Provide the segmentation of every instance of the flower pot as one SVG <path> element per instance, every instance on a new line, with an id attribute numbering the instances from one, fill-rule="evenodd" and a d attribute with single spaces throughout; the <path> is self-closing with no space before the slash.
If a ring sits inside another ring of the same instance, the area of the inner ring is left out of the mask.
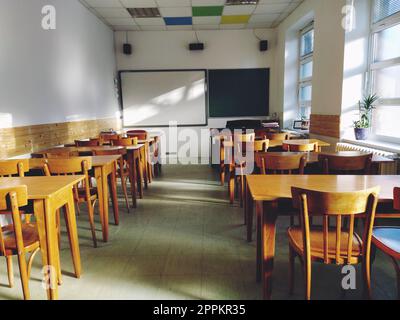
<path id="1" fill-rule="evenodd" d="M 354 128 L 355 134 L 355 135 L 356 140 L 367 140 L 369 136 L 370 129 L 368 128 Z"/>

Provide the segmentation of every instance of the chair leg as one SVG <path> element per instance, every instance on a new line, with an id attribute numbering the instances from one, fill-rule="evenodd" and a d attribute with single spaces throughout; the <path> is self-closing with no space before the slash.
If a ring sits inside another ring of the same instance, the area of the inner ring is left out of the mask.
<path id="1" fill-rule="evenodd" d="M 245 180 L 243 167 L 241 165 L 240 170 L 240 189 L 239 193 L 240 201 L 240 207 L 243 208 L 244 202 L 244 193 L 245 189 L 244 188 Z"/>
<path id="2" fill-rule="evenodd" d="M 397 282 L 398 299 L 399 301 L 400 299 L 400 267 L 397 261 L 394 257 L 391 257 L 392 261 L 394 267 L 396 272 Z"/>
<path id="3" fill-rule="evenodd" d="M 25 253 L 23 252 L 20 254 L 18 254 L 18 260 L 20 273 L 21 281 L 23 292 L 24 300 L 30 300 L 29 281 L 27 268 L 27 264 L 25 258 Z"/>
<path id="4" fill-rule="evenodd" d="M 126 178 L 122 175 L 122 171 L 121 174 L 121 184 L 123 191 L 125 199 L 127 209 L 128 213 L 130 212 L 129 209 L 129 204 L 127 191 Z"/>
<path id="5" fill-rule="evenodd" d="M 29 258 L 28 263 L 27 273 L 28 275 L 28 279 L 30 279 L 31 272 L 33 261 L 36 255 L 40 250 L 40 248 L 38 248 L 32 252 Z"/>
<path id="6" fill-rule="evenodd" d="M 13 265 L 12 256 L 6 256 L 7 266 L 8 279 L 9 283 L 9 287 L 12 288 L 14 285 L 14 278 Z"/>
<path id="7" fill-rule="evenodd" d="M 230 204 L 232 204 L 234 203 L 235 187 L 235 176 L 234 169 L 232 170 L 230 170 L 229 179 L 229 188 Z"/>
<path id="8" fill-rule="evenodd" d="M 88 211 L 89 221 L 91 229 L 92 236 L 94 247 L 97 248 L 97 242 L 95 229 L 94 216 L 94 209 L 90 200 L 88 200 L 87 203 L 88 207 Z"/>
<path id="9" fill-rule="evenodd" d="M 295 275 L 295 260 L 296 254 L 290 244 L 289 245 L 289 294 L 292 295 L 293 295 L 294 291 Z"/>
<path id="10" fill-rule="evenodd" d="M 305 287 L 305 299 L 307 300 L 311 300 L 311 288 L 312 282 L 311 273 L 312 275 L 311 268 L 311 263 L 307 261 L 304 261 L 304 269 Z"/>
<path id="11" fill-rule="evenodd" d="M 364 288 L 363 292 L 364 298 L 368 299 L 372 299 L 371 284 L 371 273 L 370 275 L 371 269 L 371 259 L 370 252 L 367 252 L 367 253 L 362 262 L 362 268 L 364 283 Z"/>
<path id="12" fill-rule="evenodd" d="M 58 243 L 60 249 L 61 247 L 61 232 L 60 213 L 60 209 L 56 210 L 56 223 L 57 229 Z"/>

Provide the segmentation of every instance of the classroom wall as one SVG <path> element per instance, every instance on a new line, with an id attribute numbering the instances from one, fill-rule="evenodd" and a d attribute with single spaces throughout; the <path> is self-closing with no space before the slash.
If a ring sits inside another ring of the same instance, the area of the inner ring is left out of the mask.
<path id="1" fill-rule="evenodd" d="M 177 69 L 206 69 L 229 68 L 271 68 L 271 94 L 275 91 L 275 84 L 273 80 L 275 76 L 275 31 L 271 29 L 260 29 L 255 31 L 257 36 L 270 42 L 270 49 L 264 53 L 259 51 L 259 41 L 255 36 L 252 30 L 210 30 L 197 32 L 200 41 L 204 42 L 206 47 L 203 52 L 191 52 L 187 50 L 188 43 L 196 41 L 195 33 L 191 31 L 166 31 L 158 32 L 154 31 L 134 32 L 128 32 L 128 40 L 133 46 L 133 53 L 130 57 L 122 54 L 122 45 L 125 41 L 126 32 L 116 32 L 115 36 L 117 55 L 117 65 L 119 70 Z M 217 119 L 209 119 L 208 127 L 192 127 L 199 137 L 201 129 L 225 127 L 228 118 L 219 118 Z M 199 155 L 205 159 L 209 158 L 209 139 L 205 139 L 198 149 Z M 178 133 L 184 135 L 188 128 L 179 128 Z M 152 128 L 152 129 L 165 131 L 168 139 L 168 131 L 161 128 Z M 167 147 L 167 151 L 174 152 L 173 148 Z M 270 106 L 270 110 L 277 108 Z M 184 144 L 180 141 L 179 145 Z"/>
<path id="2" fill-rule="evenodd" d="M 114 78 L 116 70 L 113 36 L 113 31 L 90 12 L 77 0 L 0 0 L 0 128 L 20 127 L 33 125 L 110 118 L 114 120 L 119 109 L 114 87 Z M 56 9 L 56 30 L 43 31 L 41 10 L 44 5 L 53 5 Z"/>
<path id="3" fill-rule="evenodd" d="M 314 20 L 315 30 L 314 65 L 313 80 L 312 113 L 316 115 L 329 116 L 334 116 L 339 120 L 341 112 L 345 34 L 342 24 L 343 17 L 342 10 L 347 0 L 305 0 L 292 14 L 279 25 L 277 29 L 276 65 L 277 75 L 276 73 L 277 88 L 272 105 L 275 109 L 270 111 L 278 112 L 284 120 L 285 125 L 289 127 L 296 116 L 295 112 L 297 95 L 297 74 L 293 68 L 299 67 L 293 56 L 298 54 L 298 48 L 294 45 L 290 46 L 290 41 L 294 41 L 293 34 L 298 32 L 307 22 Z M 299 21 L 304 21 L 303 26 L 299 26 Z"/>

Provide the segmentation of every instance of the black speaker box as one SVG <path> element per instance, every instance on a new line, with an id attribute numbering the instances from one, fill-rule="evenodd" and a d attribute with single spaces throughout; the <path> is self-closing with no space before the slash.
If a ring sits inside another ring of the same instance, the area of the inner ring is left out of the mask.
<path id="1" fill-rule="evenodd" d="M 132 53 L 132 46 L 131 44 L 127 44 L 127 43 L 123 45 L 123 53 L 126 55 L 131 55 Z"/>
<path id="2" fill-rule="evenodd" d="M 267 40 L 263 40 L 261 41 L 260 42 L 260 51 L 263 52 L 268 51 L 268 42 Z"/>
<path id="3" fill-rule="evenodd" d="M 189 46 L 189 50 L 192 51 L 199 51 L 204 50 L 204 43 L 190 43 Z"/>

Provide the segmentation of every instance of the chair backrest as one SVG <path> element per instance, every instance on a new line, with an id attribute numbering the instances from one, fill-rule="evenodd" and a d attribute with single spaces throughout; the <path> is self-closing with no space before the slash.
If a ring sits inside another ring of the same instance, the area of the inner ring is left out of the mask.
<path id="1" fill-rule="evenodd" d="M 362 254 L 369 253 L 373 226 L 380 187 L 376 187 L 360 191 L 341 193 L 323 192 L 292 187 L 293 208 L 300 209 L 300 216 L 301 226 L 303 230 L 303 241 L 305 257 L 309 260 L 311 251 L 310 228 L 310 223 L 309 218 L 313 216 L 323 216 L 322 236 L 324 262 L 341 264 L 346 263 L 352 263 L 353 259 L 353 248 L 355 217 L 362 214 L 365 219 Z M 329 237 L 330 225 L 330 218 L 336 220 L 336 224 L 335 231 L 336 235 L 334 240 Z M 334 258 L 329 258 L 329 248 L 335 247 Z M 343 234 L 346 231 L 347 243 L 344 251 L 342 245 L 343 241 L 340 239 L 346 239 Z M 343 217 L 350 219 L 347 227 L 343 227 Z M 335 241 L 335 246 L 329 245 L 329 240 Z"/>
<path id="2" fill-rule="evenodd" d="M 297 144 L 293 144 L 283 143 L 283 150 L 291 152 L 318 152 L 318 144 L 316 141 L 315 143 Z"/>
<path id="3" fill-rule="evenodd" d="M 268 139 L 268 134 L 272 133 L 276 133 L 276 130 L 275 130 L 268 128 L 264 128 L 266 129 L 256 129 L 255 132 L 257 138 L 266 139 Z"/>
<path id="4" fill-rule="evenodd" d="M 75 140 L 75 145 L 78 147 L 85 147 L 100 146 L 100 140 L 98 139 L 93 139 L 89 140 Z"/>
<path id="5" fill-rule="evenodd" d="M 102 142 L 104 144 L 111 143 L 112 140 L 119 140 L 122 136 L 120 134 L 116 134 L 104 133 L 102 134 L 100 134 L 99 138 Z"/>
<path id="6" fill-rule="evenodd" d="M 127 132 L 127 136 L 130 137 L 138 138 L 138 140 L 147 140 L 148 138 L 148 132 L 144 130 L 130 130 Z"/>
<path id="7" fill-rule="evenodd" d="M 59 175 L 76 174 L 87 174 L 88 170 L 92 169 L 92 157 L 75 157 L 73 158 L 61 158 L 47 159 L 46 165 L 48 169 L 48 173 L 45 174 Z"/>
<path id="8" fill-rule="evenodd" d="M 396 210 L 400 210 L 400 188 L 394 188 L 394 209 Z"/>
<path id="9" fill-rule="evenodd" d="M 281 141 L 288 140 L 289 138 L 289 134 L 287 133 L 276 133 L 270 132 L 272 133 L 267 133 L 267 138 L 270 140 L 276 140 Z"/>
<path id="10" fill-rule="evenodd" d="M 259 167 L 262 174 L 266 174 L 270 172 L 274 174 L 292 174 L 296 171 L 299 174 L 304 174 L 304 169 L 307 161 L 305 154 L 297 153 L 276 153 L 273 152 L 269 153 L 264 153 L 256 154 L 256 165 Z"/>
<path id="11" fill-rule="evenodd" d="M 324 174 L 352 173 L 369 174 L 370 172 L 373 154 L 368 154 L 353 156 L 346 156 L 335 154 L 319 154 L 318 157 L 321 168 L 322 167 Z"/>
<path id="12" fill-rule="evenodd" d="M 133 138 L 121 138 L 123 139 L 116 140 L 112 140 L 112 145 L 115 146 L 131 146 L 135 145 L 135 139 Z"/>
<path id="13" fill-rule="evenodd" d="M 14 232 L 14 236 L 16 245 L 19 252 L 24 252 L 24 246 L 22 230 L 22 225 L 20 213 L 19 208 L 27 205 L 28 203 L 27 186 L 23 185 L 10 188 L 0 188 L 0 214 L 4 213 L 12 215 L 13 224 L 11 228 Z M 3 234 L 3 228 L 7 231 L 10 231 L 10 229 L 4 227 L 0 228 L 0 250 L 2 255 L 5 256 L 5 246 Z"/>
<path id="14" fill-rule="evenodd" d="M 251 133 L 249 134 L 234 134 L 233 138 L 234 140 L 234 146 L 239 154 L 241 153 L 245 153 L 247 149 L 248 144 L 250 144 L 254 150 L 255 133 Z"/>
<path id="15" fill-rule="evenodd" d="M 268 139 L 265 139 L 261 140 L 255 140 L 254 143 L 254 151 L 257 152 L 266 152 L 268 150 L 269 146 L 269 141 Z"/>
<path id="16" fill-rule="evenodd" d="M 18 159 L 16 160 L 1 160 L 0 163 L 0 177 L 6 177 L 6 176 L 10 177 L 14 175 L 19 175 L 17 176 L 23 177 L 27 171 L 28 173 L 29 171 L 29 159 Z"/>

